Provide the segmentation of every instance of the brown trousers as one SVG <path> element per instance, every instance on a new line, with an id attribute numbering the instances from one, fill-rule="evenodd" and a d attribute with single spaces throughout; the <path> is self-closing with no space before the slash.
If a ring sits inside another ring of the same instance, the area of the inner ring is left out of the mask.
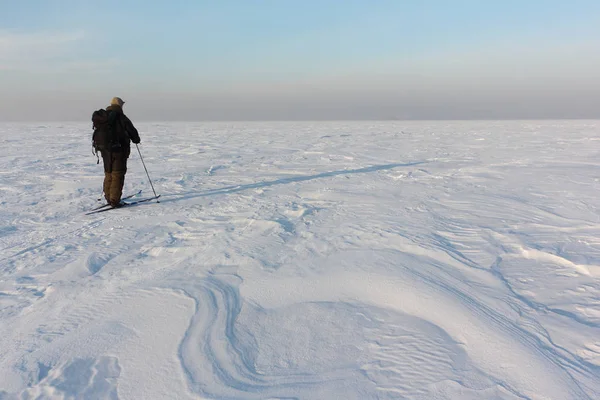
<path id="1" fill-rule="evenodd" d="M 129 155 L 129 151 L 122 152 L 102 152 L 102 156 L 105 174 L 103 189 L 105 198 L 107 202 L 114 206 L 119 204 L 121 199 L 127 168 L 127 160 Z"/>

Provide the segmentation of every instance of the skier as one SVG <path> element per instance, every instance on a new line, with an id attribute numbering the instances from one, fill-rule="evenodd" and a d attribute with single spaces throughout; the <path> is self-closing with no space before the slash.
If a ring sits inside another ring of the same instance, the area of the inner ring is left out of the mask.
<path id="1" fill-rule="evenodd" d="M 121 207 L 121 199 L 127 168 L 127 160 L 131 152 L 130 143 L 139 144 L 140 140 L 139 133 L 131 121 L 123 112 L 123 106 L 125 102 L 120 97 L 114 97 L 106 109 L 108 122 L 117 139 L 109 146 L 99 147 L 103 162 L 105 174 L 103 186 L 104 194 L 106 201 L 113 207 Z"/>

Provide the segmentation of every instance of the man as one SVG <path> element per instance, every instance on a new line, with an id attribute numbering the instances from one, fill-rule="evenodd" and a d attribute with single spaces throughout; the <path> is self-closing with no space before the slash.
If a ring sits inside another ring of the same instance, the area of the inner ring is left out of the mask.
<path id="1" fill-rule="evenodd" d="M 99 147 L 102 156 L 105 174 L 103 189 L 105 198 L 112 207 L 119 207 L 127 169 L 127 160 L 131 152 L 130 141 L 136 144 L 140 143 L 139 133 L 131 121 L 123 112 L 123 106 L 125 102 L 120 97 L 114 97 L 106 110 L 108 114 L 108 121 L 114 139 L 110 146 Z"/>

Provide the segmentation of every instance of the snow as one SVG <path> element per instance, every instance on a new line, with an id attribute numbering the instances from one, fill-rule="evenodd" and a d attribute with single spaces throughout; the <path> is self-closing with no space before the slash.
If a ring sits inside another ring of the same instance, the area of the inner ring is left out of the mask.
<path id="1" fill-rule="evenodd" d="M 0 398 L 241 399 L 600 399 L 600 121 L 397 122 L 139 123 L 142 155 L 161 200 L 93 215 L 84 214 L 99 203 L 103 173 L 91 152 L 89 123 L 0 123 Z M 135 146 L 128 165 L 125 194 L 144 189 L 139 199 L 153 195 Z"/>

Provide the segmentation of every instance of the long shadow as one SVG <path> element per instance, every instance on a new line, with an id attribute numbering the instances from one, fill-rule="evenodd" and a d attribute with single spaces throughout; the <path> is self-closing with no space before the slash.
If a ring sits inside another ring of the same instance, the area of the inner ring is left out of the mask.
<path id="1" fill-rule="evenodd" d="M 316 179 L 338 176 L 339 175 L 347 175 L 360 174 L 411 166 L 425 164 L 425 160 L 420 162 L 402 163 L 395 163 L 349 170 L 341 170 L 328 172 L 312 175 L 297 176 L 270 181 L 259 182 L 250 184 L 231 186 L 200 192 L 189 192 L 169 194 L 165 194 L 161 195 L 161 203 L 164 203 L 214 195 L 235 193 L 252 189 L 263 188 L 279 185 L 283 185 L 292 183 L 308 181 Z"/>

